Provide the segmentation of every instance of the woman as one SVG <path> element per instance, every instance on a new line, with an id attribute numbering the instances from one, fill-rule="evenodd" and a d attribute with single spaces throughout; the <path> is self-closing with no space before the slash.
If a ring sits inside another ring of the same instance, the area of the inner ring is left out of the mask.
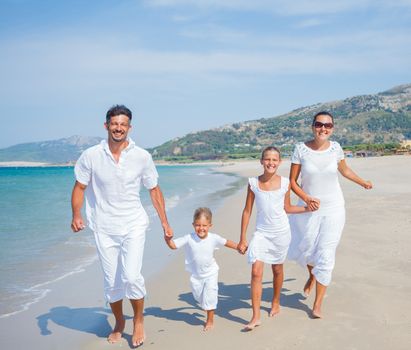
<path id="1" fill-rule="evenodd" d="M 315 285 L 316 294 L 312 312 L 313 318 L 322 318 L 321 308 L 326 289 L 330 283 L 335 261 L 335 254 L 345 222 L 345 216 L 344 199 L 338 179 L 338 172 L 348 179 L 367 189 L 372 189 L 372 183 L 364 180 L 358 176 L 349 168 L 344 159 L 344 154 L 341 147 L 337 142 L 329 140 L 333 132 L 334 126 L 334 118 L 329 112 L 320 112 L 314 116 L 312 124 L 313 139 L 304 143 L 298 143 L 295 148 L 291 159 L 290 180 L 291 188 L 312 212 L 304 213 L 300 215 L 291 215 L 290 220 L 292 239 L 289 252 L 289 258 L 297 261 L 308 268 L 309 277 L 304 287 L 304 292 L 307 296 Z M 301 173 L 301 187 L 297 182 Z"/>

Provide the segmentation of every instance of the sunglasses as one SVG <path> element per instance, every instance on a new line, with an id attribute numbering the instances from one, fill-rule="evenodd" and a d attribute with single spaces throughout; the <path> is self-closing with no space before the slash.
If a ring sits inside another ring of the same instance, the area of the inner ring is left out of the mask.
<path id="1" fill-rule="evenodd" d="M 325 127 L 325 129 L 332 129 L 334 125 L 332 124 L 334 123 L 324 123 L 316 121 L 316 122 L 313 123 L 313 126 L 317 129 L 322 129 L 320 128 Z"/>

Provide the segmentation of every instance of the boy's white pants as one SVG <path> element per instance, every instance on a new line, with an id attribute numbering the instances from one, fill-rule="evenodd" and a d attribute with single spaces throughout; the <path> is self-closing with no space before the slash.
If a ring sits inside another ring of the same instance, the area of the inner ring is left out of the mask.
<path id="1" fill-rule="evenodd" d="M 203 278 L 199 278 L 191 275 L 190 280 L 191 287 L 194 298 L 200 305 L 203 310 L 215 310 L 217 306 L 218 300 L 218 271 L 216 273 L 210 276 Z"/>
<path id="2" fill-rule="evenodd" d="M 143 225 L 126 234 L 122 235 L 113 235 L 102 233 L 94 233 L 97 250 L 104 276 L 104 292 L 106 300 L 111 303 L 121 300 L 125 297 L 129 299 L 142 299 L 146 294 L 144 279 L 141 273 L 143 255 L 144 249 L 146 225 Z"/>

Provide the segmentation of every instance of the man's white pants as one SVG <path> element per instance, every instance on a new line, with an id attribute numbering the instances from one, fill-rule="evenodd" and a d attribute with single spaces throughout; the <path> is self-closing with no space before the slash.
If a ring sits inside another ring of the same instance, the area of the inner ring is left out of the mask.
<path id="1" fill-rule="evenodd" d="M 210 276 L 203 278 L 199 278 L 191 275 L 190 280 L 191 287 L 194 298 L 200 305 L 203 310 L 215 310 L 217 306 L 218 300 L 218 271 L 216 273 Z"/>
<path id="2" fill-rule="evenodd" d="M 143 277 L 141 274 L 142 262 L 144 249 L 146 225 L 143 225 L 126 234 L 122 235 L 113 235 L 102 233 L 94 233 L 98 254 L 101 264 L 104 276 L 104 292 L 106 300 L 111 303 L 121 300 L 125 297 L 129 299 L 141 299 L 146 295 L 146 291 Z"/>

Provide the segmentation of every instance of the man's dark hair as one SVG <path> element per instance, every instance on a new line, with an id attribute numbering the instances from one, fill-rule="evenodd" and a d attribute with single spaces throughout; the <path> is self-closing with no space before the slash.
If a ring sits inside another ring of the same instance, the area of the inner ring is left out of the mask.
<path id="1" fill-rule="evenodd" d="M 132 119 L 132 113 L 126 106 L 122 105 L 114 105 L 107 111 L 106 116 L 106 123 L 108 124 L 110 121 L 111 117 L 117 116 L 120 115 L 126 115 L 129 119 L 130 123 Z"/>

